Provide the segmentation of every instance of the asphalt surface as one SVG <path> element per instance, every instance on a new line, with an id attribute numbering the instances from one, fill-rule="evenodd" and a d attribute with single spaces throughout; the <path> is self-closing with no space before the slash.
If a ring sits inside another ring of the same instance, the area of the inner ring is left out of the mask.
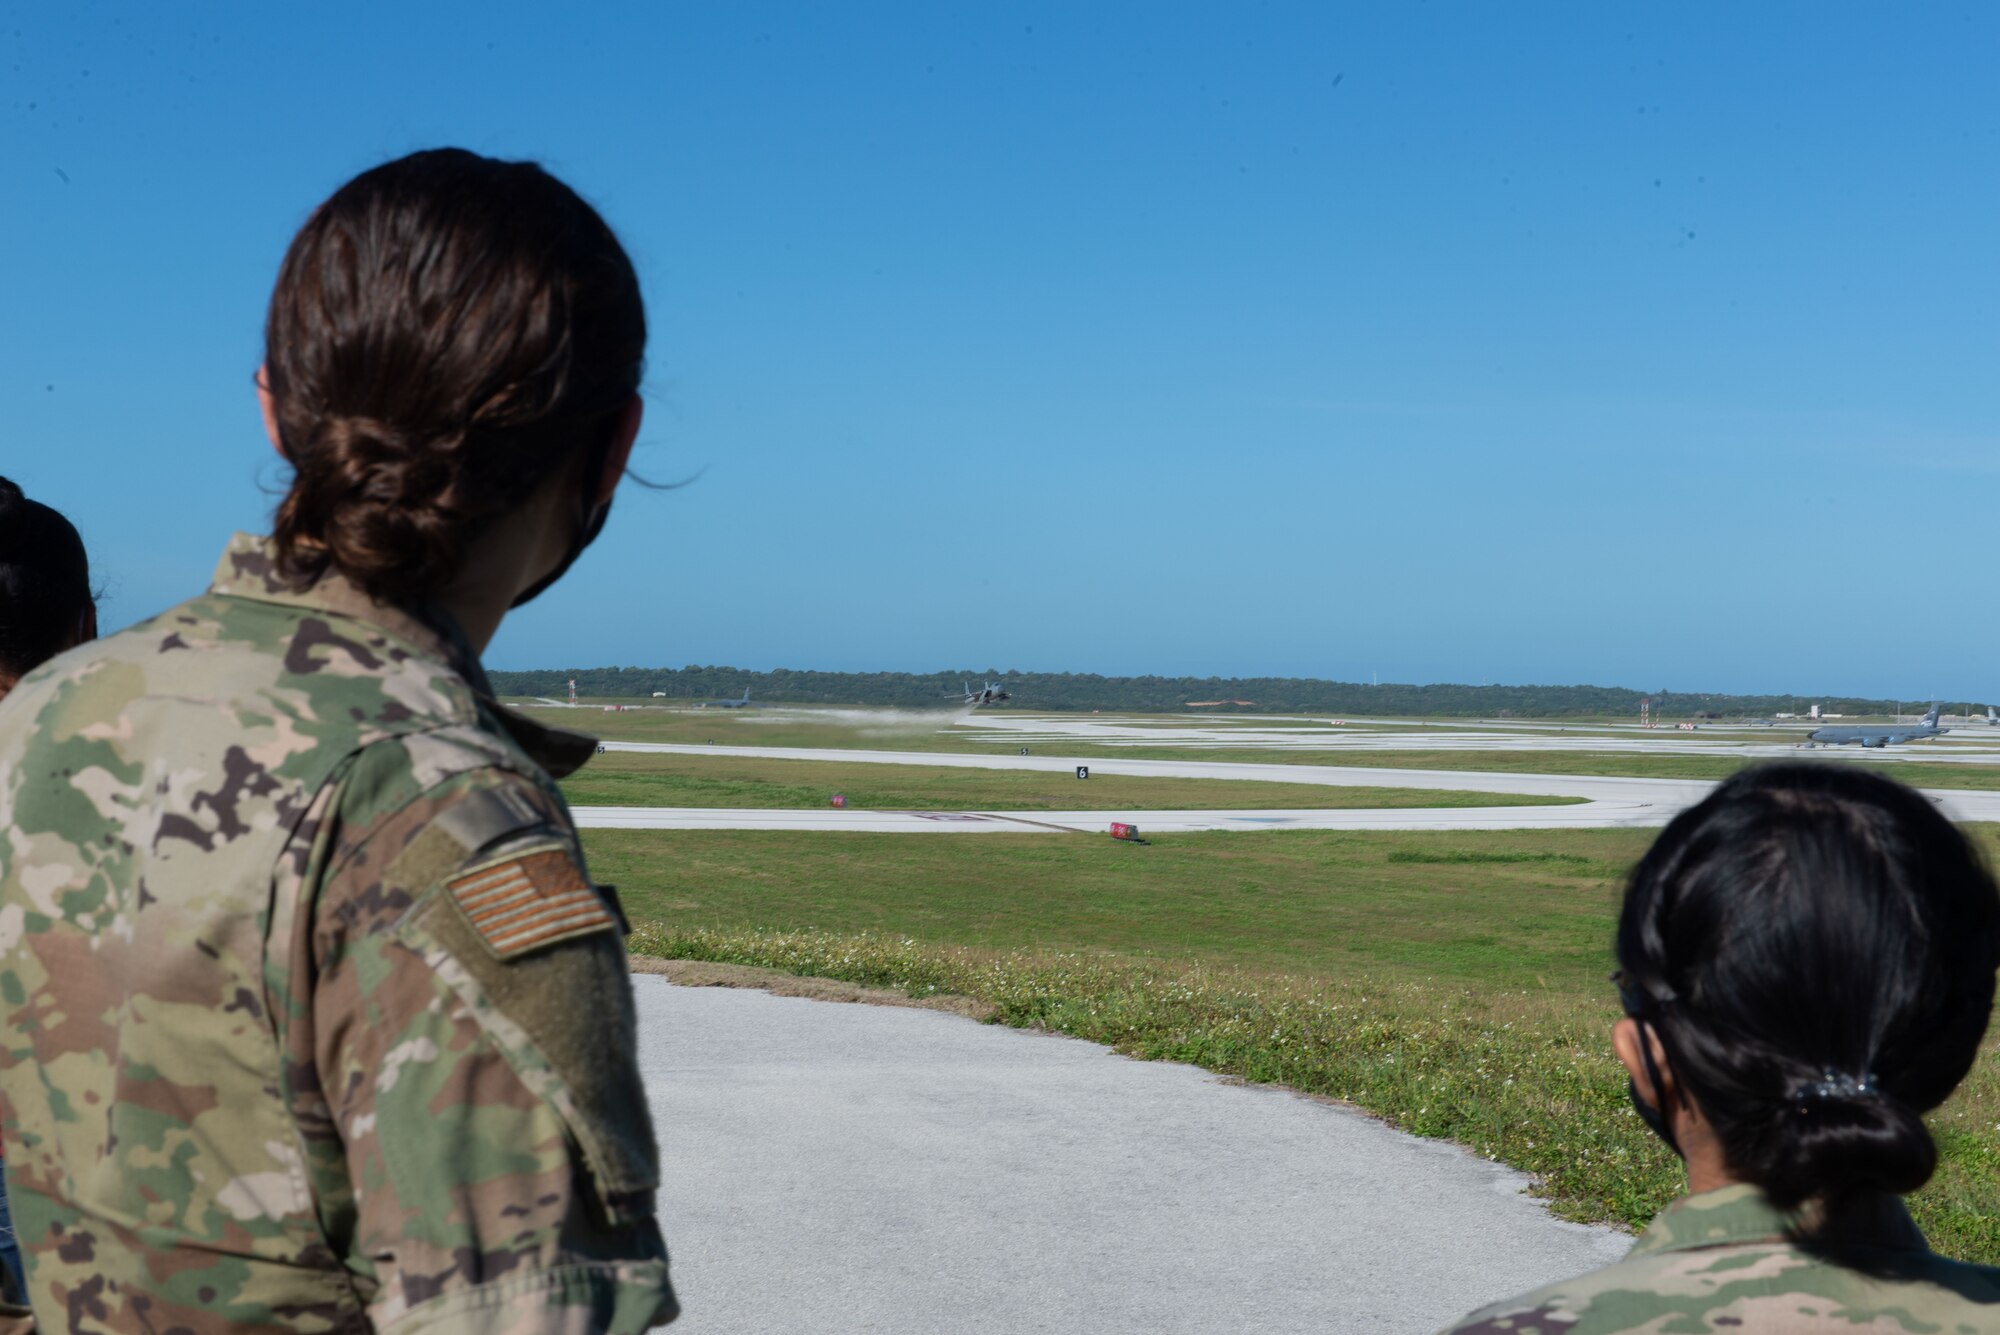
<path id="1" fill-rule="evenodd" d="M 1003 833 L 1055 829 L 1102 832 L 1114 821 L 1135 823 L 1144 831 L 1300 829 L 1446 830 L 1660 826 L 1715 787 L 1711 781 L 1221 761 L 915 752 L 777 747 L 712 746 L 671 743 L 605 742 L 614 751 L 741 756 L 861 764 L 888 764 L 1068 773 L 1087 765 L 1094 774 L 1270 782 L 1563 796 L 1584 799 L 1575 805 L 1457 808 L 1177 811 L 1140 809 L 1013 812 L 868 811 L 849 809 L 776 809 L 576 807 L 573 815 L 583 828 L 697 829 L 803 829 L 906 833 Z M 1954 821 L 2000 821 L 2000 791 L 1926 790 Z"/>
<path id="2" fill-rule="evenodd" d="M 739 989 L 677 987 L 656 976 L 636 976 L 642 1061 L 666 1163 L 662 1210 L 688 1335 L 783 1331 L 950 1332 L 1428 1332 L 1487 1302 L 1616 1260 L 1631 1243 L 1623 1234 L 1558 1222 L 1523 1192 L 1524 1177 L 1444 1144 L 1412 1139 L 1352 1111 L 1278 1091 L 1230 1084 L 1192 1067 L 1125 1060 L 1096 1045 L 990 1026 L 938 1012 L 804 1000 Z"/>

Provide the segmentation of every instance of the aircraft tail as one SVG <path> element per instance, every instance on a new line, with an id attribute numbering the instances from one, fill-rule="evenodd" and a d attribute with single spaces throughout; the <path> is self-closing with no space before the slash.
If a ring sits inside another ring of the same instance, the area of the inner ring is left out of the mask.
<path id="1" fill-rule="evenodd" d="M 1922 725 L 1928 728 L 1936 728 L 1939 721 L 1941 706 L 1936 703 L 1932 703 L 1922 720 Z"/>

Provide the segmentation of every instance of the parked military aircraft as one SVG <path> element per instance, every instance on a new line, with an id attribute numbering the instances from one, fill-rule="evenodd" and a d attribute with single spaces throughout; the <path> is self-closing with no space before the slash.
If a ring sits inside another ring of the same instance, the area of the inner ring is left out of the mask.
<path id="1" fill-rule="evenodd" d="M 1008 700 L 1012 697 L 1001 684 L 988 683 L 979 691 L 972 691 L 968 683 L 962 683 L 962 703 L 969 706 L 976 707 Z"/>
<path id="2" fill-rule="evenodd" d="M 712 707 L 730 709 L 748 708 L 753 706 L 750 699 L 750 688 L 746 687 L 742 697 L 738 699 L 723 699 L 709 700 L 703 703 L 701 707 Z"/>
<path id="3" fill-rule="evenodd" d="M 1894 744 L 1939 736 L 1950 730 L 1938 726 L 1940 707 L 1934 703 L 1918 725 L 1849 725 L 1817 728 L 1808 734 L 1809 744 L 1822 746 L 1859 745 L 1865 748 L 1878 749 Z"/>

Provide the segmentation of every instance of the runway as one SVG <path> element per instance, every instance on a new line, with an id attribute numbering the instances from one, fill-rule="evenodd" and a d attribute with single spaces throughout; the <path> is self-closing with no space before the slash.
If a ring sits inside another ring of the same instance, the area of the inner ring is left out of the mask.
<path id="1" fill-rule="evenodd" d="M 749 1335 L 775 1331 L 904 1332 L 1089 1331 L 1097 1334 L 1362 1331 L 1423 1335 L 1476 1307 L 1621 1257 L 1632 1239 L 1615 1231 L 1560 1222 L 1524 1193 L 1528 1178 L 1445 1143 L 1411 1138 L 1354 1111 L 1271 1088 L 1237 1085 L 1190 1066 L 1124 1059 L 1095 1044 L 989 1025 L 933 1011 L 826 1002 L 723 987 L 682 987 L 636 975 L 641 1063 L 664 1160 L 660 1208 L 687 1335 Z"/>
<path id="2" fill-rule="evenodd" d="M 884 811 L 764 809 L 574 807 L 578 827 L 600 829 L 682 829 L 801 830 L 915 834 L 1042 833 L 1054 832 L 1105 833 L 1113 822 L 1137 824 L 1142 835 L 1206 831 L 1325 830 L 1496 830 L 1530 828 L 1590 828 L 1663 825 L 1673 813 L 1642 805 L 1595 803 L 1552 807 L 1180 811 L 1135 809 L 1080 812 Z"/>
<path id="3" fill-rule="evenodd" d="M 1584 799 L 1575 805 L 1456 808 L 1152 811 L 1137 808 L 1007 812 L 605 807 L 575 807 L 577 824 L 583 828 L 813 830 L 928 834 L 1063 831 L 1102 832 L 1114 821 L 1136 823 L 1143 832 L 1304 829 L 1437 830 L 1640 827 L 1660 826 L 1715 787 L 1712 781 L 1189 760 L 948 753 L 605 742 L 610 751 L 739 756 L 810 761 L 1071 773 L 1079 765 L 1097 774 L 1543 795 Z M 2000 821 L 2000 791 L 1925 790 L 1954 821 Z"/>
<path id="4" fill-rule="evenodd" d="M 1794 758 L 1804 753 L 1810 723 L 1784 724 L 1768 729 L 1707 725 L 1695 731 L 1610 724 L 1574 725 L 1495 721 L 1464 723 L 1373 719 L 1336 722 L 1324 717 L 1242 716 L 1208 719 L 1131 719 L 982 712 L 962 718 L 954 734 L 971 741 L 1009 746 L 1079 744 L 1110 748 L 1159 747 L 1200 750 L 1348 751 L 1560 751 L 1602 754 L 1698 755 L 1765 759 Z M 1980 724 L 1960 725 L 1937 740 L 1864 752 L 1870 761 L 2000 764 L 2000 730 Z M 1814 755 L 1859 755 L 1863 748 L 1812 748 Z"/>

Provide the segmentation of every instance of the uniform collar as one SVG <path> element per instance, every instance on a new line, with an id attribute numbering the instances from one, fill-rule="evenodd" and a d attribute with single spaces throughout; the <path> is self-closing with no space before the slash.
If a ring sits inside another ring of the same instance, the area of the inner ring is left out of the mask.
<path id="1" fill-rule="evenodd" d="M 220 561 L 209 590 L 210 594 L 268 602 L 350 619 L 395 637 L 457 673 L 470 687 L 479 704 L 551 777 L 562 778 L 578 769 L 595 752 L 595 738 L 541 724 L 498 703 L 478 657 L 449 613 L 434 604 L 412 610 L 377 602 L 339 573 L 330 571 L 302 590 L 282 575 L 270 539 L 238 532 L 232 537 Z"/>
<path id="2" fill-rule="evenodd" d="M 1822 1208 L 1812 1204 L 1793 1211 L 1779 1210 L 1755 1185 L 1739 1184 L 1685 1197 L 1672 1203 L 1656 1217 L 1630 1252 L 1634 1256 L 1743 1244 L 1785 1244 L 1807 1231 L 1818 1243 L 1832 1247 L 1866 1247 L 1927 1252 L 1929 1247 L 1899 1197 L 1883 1193 L 1864 1194 L 1842 1204 L 1830 1217 L 1821 1218 Z"/>

